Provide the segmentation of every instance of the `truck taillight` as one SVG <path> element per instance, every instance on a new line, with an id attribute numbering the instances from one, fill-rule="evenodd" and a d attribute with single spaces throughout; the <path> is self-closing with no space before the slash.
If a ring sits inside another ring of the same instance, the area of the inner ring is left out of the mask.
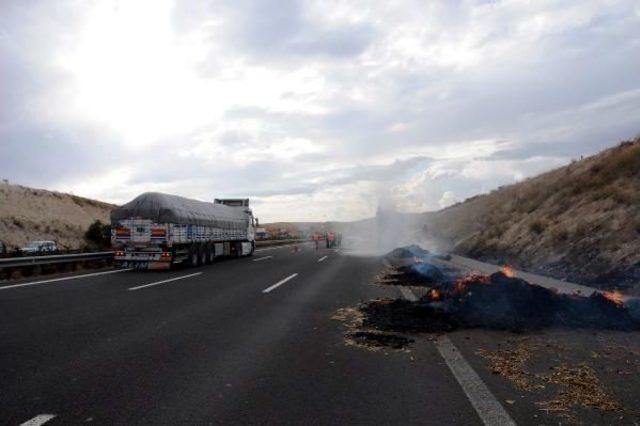
<path id="1" fill-rule="evenodd" d="M 171 253 L 169 252 L 162 252 L 161 255 L 162 258 L 169 258 L 171 257 Z"/>

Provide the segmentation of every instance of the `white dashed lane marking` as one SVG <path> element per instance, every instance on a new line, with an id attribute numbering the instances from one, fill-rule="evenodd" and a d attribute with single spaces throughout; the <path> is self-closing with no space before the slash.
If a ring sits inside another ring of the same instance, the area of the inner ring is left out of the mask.
<path id="1" fill-rule="evenodd" d="M 22 426 L 38 426 L 42 425 L 56 417 L 55 415 L 49 414 L 41 414 L 19 425 Z"/>
<path id="2" fill-rule="evenodd" d="M 299 273 L 295 273 L 285 278 L 273 285 L 267 288 L 262 291 L 264 293 L 268 293 L 282 285 L 296 277 Z"/>
<path id="3" fill-rule="evenodd" d="M 255 262 L 266 260 L 274 257 L 272 256 L 265 256 L 263 257 L 262 257 L 254 259 L 252 260 Z"/>
<path id="4" fill-rule="evenodd" d="M 200 275 L 203 273 L 201 272 L 196 272 L 198 273 L 194 273 L 177 277 L 142 285 L 129 288 L 128 290 L 133 291 L 159 285 L 176 281 Z"/>

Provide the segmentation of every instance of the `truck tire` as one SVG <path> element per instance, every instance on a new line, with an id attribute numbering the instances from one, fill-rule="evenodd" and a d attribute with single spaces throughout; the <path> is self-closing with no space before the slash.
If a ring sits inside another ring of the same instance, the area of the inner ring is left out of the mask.
<path id="1" fill-rule="evenodd" d="M 208 248 L 205 246 L 201 246 L 199 249 L 199 261 L 198 265 L 201 266 L 207 264 L 208 258 L 208 253 L 207 255 Z"/>
<path id="2" fill-rule="evenodd" d="M 213 263 L 214 254 L 213 252 L 213 248 L 211 245 L 207 245 L 205 249 L 206 253 L 206 262 L 204 262 L 208 265 Z"/>
<path id="3" fill-rule="evenodd" d="M 198 266 L 198 264 L 200 256 L 199 255 L 199 251 L 197 246 L 192 246 L 189 251 L 189 261 L 188 259 L 189 266 L 193 267 Z"/>

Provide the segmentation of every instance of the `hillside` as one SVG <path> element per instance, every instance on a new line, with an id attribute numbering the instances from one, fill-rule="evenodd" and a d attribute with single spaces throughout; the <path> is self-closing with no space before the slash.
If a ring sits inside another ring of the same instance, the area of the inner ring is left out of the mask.
<path id="1" fill-rule="evenodd" d="M 636 287 L 635 292 L 640 292 L 640 234 L 640 137 L 593 156 L 516 184 L 500 188 L 488 194 L 477 196 L 441 211 L 426 214 L 426 232 L 440 247 L 462 255 L 493 262 L 506 262 L 522 268 L 580 282 L 603 286 Z"/>
<path id="2" fill-rule="evenodd" d="M 48 239 L 56 241 L 61 248 L 76 249 L 81 248 L 86 244 L 83 237 L 89 225 L 97 219 L 105 223 L 109 223 L 109 215 L 114 205 L 73 195 L 32 188 L 4 183 L 0 183 L 0 239 L 11 248 L 22 246 L 29 241 L 40 239 Z"/>

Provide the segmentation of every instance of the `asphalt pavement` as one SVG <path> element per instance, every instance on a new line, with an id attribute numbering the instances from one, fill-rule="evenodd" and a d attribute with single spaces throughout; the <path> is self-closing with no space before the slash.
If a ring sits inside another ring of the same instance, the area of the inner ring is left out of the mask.
<path id="1" fill-rule="evenodd" d="M 122 271 L 54 281 L 45 277 L 0 286 L 0 424 L 82 424 L 421 424 L 464 425 L 489 424 L 492 409 L 504 410 L 506 422 L 531 423 L 539 409 L 525 396 L 518 396 L 518 404 L 504 404 L 514 394 L 509 382 L 489 373 L 485 361 L 474 354 L 474 339 L 501 341 L 503 335 L 454 333 L 443 350 L 443 342 L 419 338 L 409 351 L 372 351 L 345 345 L 343 324 L 331 318 L 338 309 L 375 297 L 403 297 L 399 289 L 371 285 L 371 279 L 382 266 L 379 258 L 352 256 L 348 253 L 300 244 L 297 251 L 290 246 L 262 249 L 252 257 L 224 260 L 208 266 L 167 272 Z M 477 392 L 479 382 L 485 393 Z"/>

